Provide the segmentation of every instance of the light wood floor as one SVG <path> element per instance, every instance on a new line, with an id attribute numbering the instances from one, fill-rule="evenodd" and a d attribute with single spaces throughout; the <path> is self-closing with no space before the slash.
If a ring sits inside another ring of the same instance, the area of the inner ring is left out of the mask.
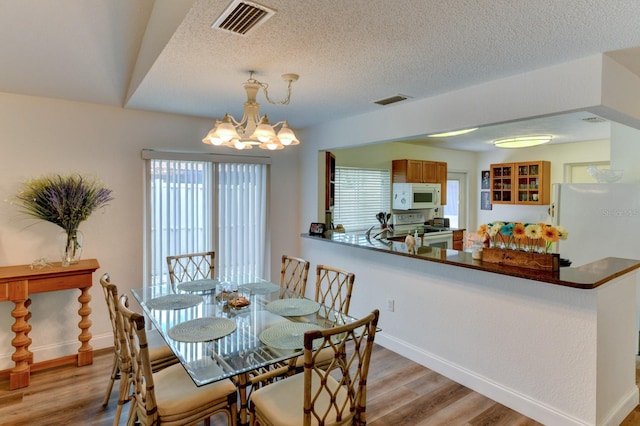
<path id="1" fill-rule="evenodd" d="M 519 426 L 540 425 L 534 421 L 399 355 L 376 345 L 372 358 L 367 393 L 367 412 L 368 426 L 398 426 L 441 425 L 489 426 L 498 425 Z M 117 403 L 117 393 L 113 392 L 106 410 L 101 407 L 111 367 L 112 351 L 103 350 L 95 353 L 93 365 L 78 368 L 69 366 L 31 373 L 31 386 L 22 390 L 8 391 L 8 380 L 0 380 L 0 425 L 25 426 L 74 425 L 112 425 Z M 636 408 L 624 422 L 624 426 L 640 425 L 640 409 Z M 21 402 L 11 402 L 10 396 L 25 392 Z M 213 417 L 212 425 L 226 425 L 225 419 Z M 126 411 L 129 407 L 125 405 L 125 415 L 119 424 L 126 424 Z"/>

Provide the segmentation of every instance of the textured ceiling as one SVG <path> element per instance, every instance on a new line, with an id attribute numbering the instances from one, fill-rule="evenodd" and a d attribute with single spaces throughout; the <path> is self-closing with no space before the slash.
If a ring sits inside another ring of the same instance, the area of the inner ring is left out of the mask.
<path id="1" fill-rule="evenodd" d="M 0 0 L 0 48 L 2 64 L 0 91 L 221 119 L 226 111 L 240 118 L 245 95 L 242 84 L 248 77 L 248 70 L 256 70 L 256 78 L 270 84 L 271 98 L 284 98 L 286 83 L 279 77 L 284 73 L 298 73 L 301 79 L 293 85 L 292 102 L 287 106 L 268 105 L 261 93 L 257 99 L 272 121 L 287 118 L 295 129 L 383 108 L 371 102 L 400 93 L 418 99 L 607 51 L 618 61 L 636 72 L 640 68 L 639 49 L 612 52 L 640 46 L 640 0 L 353 0 L 345 1 L 259 0 L 278 12 L 246 38 L 212 29 L 211 25 L 231 0 L 55 0 Z M 591 139 L 599 139 L 596 128 L 607 130 L 606 123 L 585 128 Z"/>

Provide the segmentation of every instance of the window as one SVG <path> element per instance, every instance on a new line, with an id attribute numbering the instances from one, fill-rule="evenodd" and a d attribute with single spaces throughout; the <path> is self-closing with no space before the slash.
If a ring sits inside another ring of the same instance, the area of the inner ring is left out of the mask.
<path id="1" fill-rule="evenodd" d="M 450 219 L 450 228 L 466 228 L 466 217 L 465 213 L 467 208 L 466 202 L 467 196 L 466 183 L 467 177 L 467 173 L 451 172 L 448 173 L 447 188 L 447 204 L 443 208 L 444 217 Z"/>
<path id="2" fill-rule="evenodd" d="M 376 214 L 380 212 L 390 212 L 390 170 L 353 168 L 337 166 L 336 171 L 336 181 L 334 215 L 334 224 L 342 224 L 347 231 L 365 230 L 373 225 L 379 225 L 376 219 Z"/>
<path id="3" fill-rule="evenodd" d="M 267 164 L 223 163 L 165 158 L 147 158 L 148 162 L 146 243 L 145 247 L 146 283 L 153 285 L 169 283 L 165 256 L 212 250 L 216 252 L 216 276 L 249 274 L 261 277 L 267 272 L 264 266 L 268 265 L 266 228 L 267 206 Z"/>

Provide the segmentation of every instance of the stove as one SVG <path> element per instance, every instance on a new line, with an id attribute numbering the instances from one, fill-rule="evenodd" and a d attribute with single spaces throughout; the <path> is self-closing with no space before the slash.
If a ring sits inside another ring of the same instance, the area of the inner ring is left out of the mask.
<path id="1" fill-rule="evenodd" d="M 404 214 L 394 214 L 392 217 L 392 222 L 395 235 L 412 234 L 417 230 L 419 234 L 423 234 L 422 245 L 435 247 L 448 248 L 452 248 L 453 244 L 452 237 L 452 232 L 448 226 L 444 226 L 449 221 L 431 221 L 436 225 L 425 225 L 426 219 L 424 213 L 408 213 Z"/>
<path id="2" fill-rule="evenodd" d="M 394 232 L 394 234 L 413 233 L 417 229 L 419 233 L 423 233 L 425 226 L 424 224 L 426 219 L 424 213 L 407 213 L 403 214 L 396 214 L 392 215 L 392 221 Z"/>

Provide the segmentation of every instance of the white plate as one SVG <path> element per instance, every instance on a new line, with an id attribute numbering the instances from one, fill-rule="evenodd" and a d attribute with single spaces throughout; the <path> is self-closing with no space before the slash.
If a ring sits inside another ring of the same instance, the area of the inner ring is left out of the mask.
<path id="1" fill-rule="evenodd" d="M 280 299 L 269 302 L 266 307 L 267 310 L 272 313 L 283 316 L 302 316 L 311 314 L 317 312 L 321 306 L 319 303 L 309 299 L 291 298 L 289 299 Z"/>

